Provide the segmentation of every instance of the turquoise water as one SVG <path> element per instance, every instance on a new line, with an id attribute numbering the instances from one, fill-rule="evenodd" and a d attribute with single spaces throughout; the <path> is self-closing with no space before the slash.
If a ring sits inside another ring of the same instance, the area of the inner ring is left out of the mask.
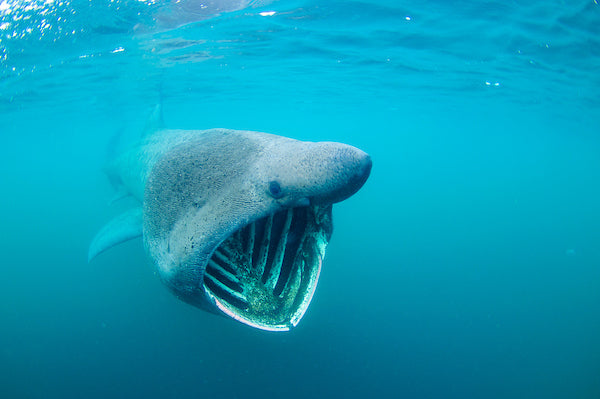
<path id="1" fill-rule="evenodd" d="M 154 1 L 36 1 L 0 0 L 0 217 L 2 254 L 0 288 L 0 398 L 262 398 L 266 397 L 523 398 L 600 398 L 600 50 L 600 7 L 594 0 L 477 2 L 461 1 L 228 2 L 199 8 L 191 2 L 182 6 Z M 354 145 L 370 153 L 374 164 L 370 179 L 358 194 L 334 207 L 335 229 L 313 302 L 298 328 L 288 333 L 267 333 L 206 313 L 175 299 L 155 276 L 139 240 L 128 242 L 86 263 L 87 248 L 94 235 L 109 218 L 129 205 L 126 201 L 107 206 L 114 194 L 102 170 L 114 136 L 131 143 L 140 136 L 151 108 L 162 101 L 166 126 L 193 129 L 220 127 L 265 131 L 304 140 L 334 140 Z"/>

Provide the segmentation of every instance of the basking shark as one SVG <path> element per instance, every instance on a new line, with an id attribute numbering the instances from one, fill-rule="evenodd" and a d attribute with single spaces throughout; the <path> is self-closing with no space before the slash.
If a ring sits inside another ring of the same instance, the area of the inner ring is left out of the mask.
<path id="1" fill-rule="evenodd" d="M 267 133 L 222 129 L 198 130 L 159 130 L 146 135 L 141 144 L 113 160 L 107 169 L 110 180 L 137 200 L 139 206 L 113 219 L 94 237 L 89 250 L 89 260 L 115 245 L 140 236 L 160 278 L 178 298 L 204 310 L 229 317 L 256 328 L 284 332 L 297 325 L 307 309 L 315 290 L 326 248 L 332 234 L 332 205 L 351 196 L 361 188 L 370 174 L 372 162 L 366 153 L 349 145 L 331 142 L 305 142 Z"/>

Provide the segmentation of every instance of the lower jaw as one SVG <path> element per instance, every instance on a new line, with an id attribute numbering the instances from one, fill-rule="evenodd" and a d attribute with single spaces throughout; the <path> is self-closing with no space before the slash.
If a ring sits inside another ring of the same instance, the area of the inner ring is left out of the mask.
<path id="1" fill-rule="evenodd" d="M 317 284 L 326 247 L 330 238 L 332 229 L 331 214 L 331 205 L 323 207 L 317 206 L 290 208 L 258 220 L 238 230 L 228 238 L 215 250 L 208 263 L 204 277 L 204 287 L 208 296 L 224 314 L 247 325 L 264 330 L 279 331 L 286 331 L 297 325 L 307 309 L 312 298 Z"/>

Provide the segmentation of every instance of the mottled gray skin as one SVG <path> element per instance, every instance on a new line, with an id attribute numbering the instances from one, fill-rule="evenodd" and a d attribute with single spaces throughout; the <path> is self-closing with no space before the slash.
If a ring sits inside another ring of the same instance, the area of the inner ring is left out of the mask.
<path id="1" fill-rule="evenodd" d="M 360 150 L 345 144 L 328 142 L 304 142 L 265 133 L 219 129 L 201 131 L 161 130 L 148 137 L 141 147 L 124 155 L 114 163 L 113 170 L 132 194 L 143 203 L 143 237 L 146 248 L 164 282 L 180 299 L 207 310 L 220 313 L 205 291 L 203 284 L 204 271 L 208 260 L 217 246 L 236 230 L 259 218 L 286 208 L 308 205 L 328 205 L 346 199 L 357 191 L 365 182 L 371 169 L 371 158 Z M 281 186 L 281 194 L 276 198 L 269 192 L 269 186 L 274 180 Z"/>

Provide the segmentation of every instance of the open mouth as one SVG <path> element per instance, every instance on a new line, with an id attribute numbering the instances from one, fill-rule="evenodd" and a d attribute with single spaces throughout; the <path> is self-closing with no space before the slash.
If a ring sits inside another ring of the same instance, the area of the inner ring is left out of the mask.
<path id="1" fill-rule="evenodd" d="M 325 207 L 317 206 L 290 208 L 257 220 L 236 231 L 215 250 L 207 265 L 204 277 L 204 285 L 208 294 L 224 313 L 245 324 L 265 330 L 284 331 L 296 326 L 304 314 L 314 294 L 326 248 L 332 232 L 331 205 Z"/>

